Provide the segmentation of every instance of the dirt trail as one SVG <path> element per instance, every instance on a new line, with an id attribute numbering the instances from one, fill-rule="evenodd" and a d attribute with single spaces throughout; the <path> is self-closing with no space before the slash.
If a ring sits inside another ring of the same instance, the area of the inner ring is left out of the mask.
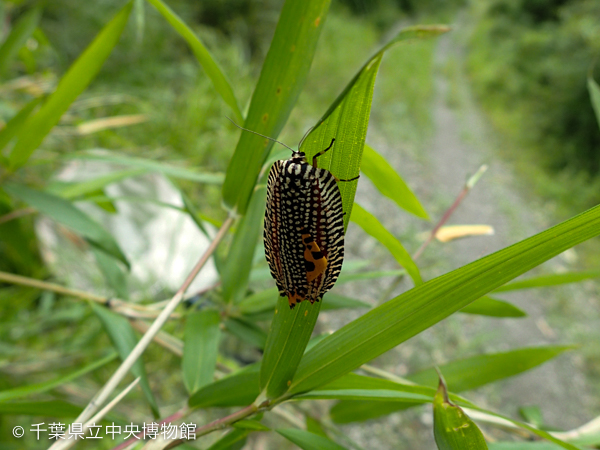
<path id="1" fill-rule="evenodd" d="M 495 153 L 490 132 L 470 92 L 465 77 L 449 80 L 443 71 L 450 59 L 460 62 L 460 47 L 451 35 L 440 38 L 436 51 L 435 99 L 433 103 L 434 131 L 424 157 L 415 159 L 400 154 L 387 143 L 377 142 L 378 149 L 404 176 L 427 207 L 433 220 L 437 220 L 458 194 L 467 178 L 483 164 L 489 164 L 488 171 L 451 218 L 450 224 L 488 224 L 494 227 L 496 235 L 459 240 L 446 244 L 433 243 L 420 262 L 425 279 L 429 279 L 473 261 L 541 231 L 558 222 L 550 218 L 543 204 L 532 204 L 531 196 L 519 191 L 519 184 L 511 170 Z M 540 345 L 573 343 L 573 330 L 560 328 L 560 323 L 549 319 L 565 300 L 580 305 L 587 301 L 580 288 L 564 288 L 522 291 L 500 296 L 526 311 L 529 317 L 518 319 L 496 319 L 460 314 L 455 315 L 378 359 L 377 364 L 402 376 L 412 368 L 411 361 L 428 364 L 442 364 L 448 360 L 480 354 Z M 517 418 L 517 407 L 528 405 L 540 406 L 546 423 L 566 429 L 581 425 L 599 412 L 589 385 L 583 373 L 581 356 L 571 352 L 520 376 L 468 393 L 467 397 L 482 405 Z M 394 448 L 427 449 L 436 447 L 432 438 L 430 409 L 392 415 L 382 419 L 346 427 L 349 434 L 366 448 Z M 417 222 L 390 208 L 386 200 L 381 198 L 368 183 L 361 183 L 357 197 L 358 202 L 368 206 L 389 229 L 402 236 L 397 230 L 408 230 L 412 233 L 429 229 L 430 225 Z M 373 240 L 361 240 L 359 232 L 351 226 L 348 233 L 349 252 L 355 256 L 388 261 Z M 572 252 L 548 262 L 538 273 L 568 269 Z M 369 286 L 364 299 L 378 298 L 387 286 L 387 282 Z M 335 327 L 338 320 L 346 322 L 348 317 L 327 319 Z M 407 283 L 393 293 L 398 294 L 409 287 Z M 371 142 L 378 139 L 370 135 Z"/>

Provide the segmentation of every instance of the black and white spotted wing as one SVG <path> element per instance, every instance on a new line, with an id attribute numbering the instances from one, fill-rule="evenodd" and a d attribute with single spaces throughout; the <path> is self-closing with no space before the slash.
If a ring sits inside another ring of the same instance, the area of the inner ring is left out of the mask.
<path id="1" fill-rule="evenodd" d="M 266 258 L 269 264 L 271 273 L 282 296 L 288 296 L 290 308 L 304 300 L 320 301 L 325 293 L 333 287 L 341 270 L 344 253 L 344 233 L 342 200 L 335 178 L 329 171 L 308 164 L 303 153 L 295 152 L 289 160 L 275 162 L 270 171 L 268 179 L 264 237 Z"/>

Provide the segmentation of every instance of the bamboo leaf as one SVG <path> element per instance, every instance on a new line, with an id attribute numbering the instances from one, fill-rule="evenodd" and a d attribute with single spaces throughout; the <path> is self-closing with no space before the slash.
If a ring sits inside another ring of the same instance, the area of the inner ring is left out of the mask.
<path id="1" fill-rule="evenodd" d="M 520 349 L 508 352 L 481 355 L 469 358 L 453 361 L 439 367 L 440 371 L 446 374 L 446 378 L 453 387 L 454 392 L 476 389 L 487 384 L 519 374 L 531 369 L 557 356 L 561 353 L 572 348 L 568 346 L 547 346 Z M 415 405 L 408 403 L 403 405 L 396 402 L 381 402 L 355 401 L 342 401 L 333 406 L 329 413 L 336 423 L 347 423 L 368 420 L 402 410 Z M 376 382 L 370 377 L 360 377 L 355 374 L 348 374 L 324 387 L 325 389 L 338 386 L 347 387 L 374 388 L 391 388 L 390 381 L 384 380 Z M 431 368 L 406 376 L 407 379 L 422 386 L 429 386 L 433 389 L 438 380 L 436 369 Z"/>
<path id="2" fill-rule="evenodd" d="M 5 69 L 18 52 L 25 44 L 34 31 L 38 24 L 42 13 L 42 6 L 37 6 L 26 13 L 15 23 L 10 33 L 0 47 L 0 73 Z"/>
<path id="3" fill-rule="evenodd" d="M 252 403 L 256 399 L 260 392 L 259 387 L 259 376 L 260 366 L 257 364 L 253 364 L 217 381 L 203 387 L 190 397 L 187 404 L 192 408 L 196 408 L 242 406 L 246 406 Z"/>
<path id="4" fill-rule="evenodd" d="M 83 409 L 78 406 L 68 402 L 60 400 L 50 400 L 48 401 L 24 402 L 0 402 L 0 415 L 23 415 L 36 416 L 59 417 L 77 417 Z"/>
<path id="5" fill-rule="evenodd" d="M 250 434 L 251 430 L 245 429 L 234 429 L 230 431 L 216 442 L 210 446 L 207 450 L 234 450 L 241 449 L 248 435 Z"/>
<path id="6" fill-rule="evenodd" d="M 114 171 L 102 176 L 89 180 L 77 182 L 61 183 L 50 183 L 47 189 L 48 192 L 62 197 L 68 199 L 72 199 L 82 197 L 99 191 L 109 185 L 120 181 L 124 179 L 147 173 L 147 169 L 128 169 L 120 171 Z"/>
<path id="7" fill-rule="evenodd" d="M 564 447 L 560 446 L 549 442 L 498 442 L 494 443 L 490 443 L 488 447 L 491 450 L 558 450 Z"/>
<path id="8" fill-rule="evenodd" d="M 405 268 L 416 285 L 422 284 L 422 280 L 418 268 L 399 240 L 382 225 L 376 217 L 367 211 L 358 204 L 355 204 L 351 220 L 362 228 L 368 234 L 372 236 L 385 246 L 400 265 Z"/>
<path id="9" fill-rule="evenodd" d="M 287 297 L 279 297 L 267 339 L 260 374 L 260 390 L 266 392 L 268 398 L 275 398 L 284 393 L 291 384 L 296 369 L 302 357 L 315 325 L 323 301 L 312 304 L 308 301 L 304 301 L 290 310 Z"/>
<path id="10" fill-rule="evenodd" d="M 65 226 L 84 237 L 89 243 L 98 247 L 103 250 L 108 254 L 124 263 L 129 268 L 129 264 L 125 256 L 112 236 L 100 225 L 68 201 L 48 193 L 34 190 L 22 185 L 12 183 L 4 185 L 4 190 L 11 195 L 18 198 L 34 208 L 41 213 L 49 217 Z"/>
<path id="11" fill-rule="evenodd" d="M 572 350 L 574 346 L 543 346 L 539 347 L 524 348 L 500 353 L 486 354 L 458 360 L 440 366 L 440 370 L 443 374 L 454 392 L 458 392 L 475 389 L 484 385 L 522 373 L 540 365 L 568 350 Z M 420 385 L 434 386 L 438 380 L 436 370 L 431 368 L 426 370 L 409 375 L 408 379 Z"/>
<path id="12" fill-rule="evenodd" d="M 266 201 L 266 186 L 257 187 L 252 195 L 247 214 L 241 220 L 235 234 L 225 261 L 225 265 L 221 273 L 222 289 L 223 300 L 226 302 L 232 301 L 236 303 L 240 301 L 246 292 L 249 278 L 253 262 L 255 250 L 262 235 Z"/>
<path id="13" fill-rule="evenodd" d="M 428 215 L 416 196 L 400 176 L 388 162 L 385 158 L 378 153 L 370 145 L 364 144 L 363 157 L 360 170 L 364 175 L 368 177 L 381 194 L 391 199 L 401 208 L 418 217 L 429 220 Z"/>
<path id="14" fill-rule="evenodd" d="M 356 368 L 422 331 L 492 290 L 571 247 L 600 234 L 600 205 L 571 219 L 534 236 L 414 288 L 376 308 L 327 337 L 307 353 L 302 360 L 288 393 L 295 394 L 305 392 L 327 383 Z"/>
<path id="15" fill-rule="evenodd" d="M 92 309 L 101 322 L 105 331 L 106 332 L 122 360 L 126 359 L 129 354 L 138 342 L 137 338 L 133 329 L 129 323 L 124 317 L 112 312 L 105 308 L 94 303 L 90 302 Z M 139 383 L 150 406 L 155 418 L 160 417 L 160 413 L 149 384 L 144 364 L 141 356 L 131 368 L 131 372 L 135 378 L 140 377 Z"/>
<path id="16" fill-rule="evenodd" d="M 292 428 L 285 428 L 283 429 L 276 429 L 275 431 L 299 447 L 303 450 L 345 450 L 345 447 L 343 447 L 326 437 L 303 430 Z"/>
<path id="17" fill-rule="evenodd" d="M 511 318 L 524 317 L 527 315 L 524 311 L 517 307 L 506 301 L 497 299 L 487 296 L 483 296 L 459 311 L 463 313 L 481 315 L 493 317 L 513 317 Z"/>
<path id="18" fill-rule="evenodd" d="M 264 349 L 267 339 L 267 335 L 261 328 L 250 322 L 241 318 L 231 318 L 224 321 L 225 328 L 232 334 L 238 337 L 241 341 L 251 345 L 253 345 L 260 349 Z"/>
<path id="19" fill-rule="evenodd" d="M 318 163 L 319 167 L 327 169 L 341 180 L 348 180 L 358 176 L 364 147 L 370 111 L 374 83 L 383 54 L 389 48 L 402 41 L 436 36 L 449 30 L 446 26 L 433 25 L 435 26 L 419 26 L 406 28 L 367 61 L 332 104 L 305 139 L 302 144 L 301 150 L 305 152 L 307 158 L 309 162 L 313 156 L 328 146 L 334 137 L 336 141 L 333 150 L 328 152 L 319 158 Z M 343 209 L 346 213 L 344 223 L 346 228 L 350 219 L 357 183 L 338 183 L 342 197 Z"/>
<path id="20" fill-rule="evenodd" d="M 588 75 L 588 79 L 587 81 L 591 102 L 600 128 L 600 87 L 592 77 Z"/>
<path id="21" fill-rule="evenodd" d="M 117 43 L 126 24 L 133 4 L 129 1 L 101 31 L 94 40 L 71 66 L 67 72 L 61 79 L 56 89 L 36 114 L 32 116 L 27 120 L 9 157 L 11 168 L 17 168 L 25 164 L 31 155 L 38 147 L 49 132 L 59 121 L 61 117 L 68 109 L 71 104 L 85 89 L 95 77 Z"/>
<path id="22" fill-rule="evenodd" d="M 161 173 L 167 176 L 175 178 L 184 179 L 200 183 L 215 184 L 221 184 L 223 181 L 223 175 L 218 173 L 204 173 L 181 167 L 176 167 L 164 161 L 156 161 L 143 158 L 125 156 L 106 151 L 101 154 L 85 152 L 65 155 L 65 159 L 75 159 L 92 160 L 108 162 L 145 170 L 152 172 Z"/>
<path id="23" fill-rule="evenodd" d="M 186 321 L 184 335 L 184 349 L 182 361 L 182 368 L 184 384 L 189 393 L 192 394 L 202 387 L 212 382 L 217 360 L 220 337 L 220 317 L 218 311 L 212 310 L 202 310 L 190 314 L 186 317 Z"/>
<path id="24" fill-rule="evenodd" d="M 512 282 L 504 285 L 494 290 L 494 292 L 501 292 L 524 289 L 546 287 L 559 285 L 579 282 L 584 280 L 600 278 L 600 271 L 584 271 L 580 272 L 570 272 L 558 274 L 545 275 Z"/>
<path id="25" fill-rule="evenodd" d="M 440 385 L 433 401 L 434 431 L 434 435 L 437 446 L 439 450 L 487 450 L 488 448 L 483 435 L 476 425 L 460 407 L 450 402 L 443 379 L 440 379 Z"/>
<path id="26" fill-rule="evenodd" d="M 212 82 L 217 92 L 232 110 L 238 122 L 243 122 L 243 116 L 238 104 L 231 85 L 224 73 L 208 50 L 196 35 L 171 8 L 161 0 L 146 0 L 155 7 L 158 11 L 180 35 L 188 44 L 192 50 L 196 58 Z"/>
<path id="27" fill-rule="evenodd" d="M 259 79 L 253 94 L 244 126 L 249 129 L 276 139 L 285 123 L 305 83 L 314 54 L 319 36 L 328 11 L 330 0 L 309 0 L 301 1 L 287 0 L 283 6 L 274 36 L 261 71 Z M 274 143 L 252 133 L 242 132 L 232 159 L 227 169 L 226 179 L 223 188 L 223 197 L 225 205 L 241 214 L 245 213 L 259 173 Z"/>
<path id="28" fill-rule="evenodd" d="M 28 103 L 13 117 L 6 123 L 5 127 L 0 130 L 0 151 L 4 149 L 9 142 L 18 134 L 20 133 L 26 121 L 36 107 L 40 102 L 41 98 L 35 98 Z"/>
<path id="29" fill-rule="evenodd" d="M 118 355 L 112 351 L 110 354 L 74 372 L 64 375 L 58 377 L 49 381 L 19 387 L 7 390 L 0 391 L 0 402 L 3 402 L 49 391 L 59 386 L 67 383 L 78 378 L 103 366 L 114 360 Z"/>

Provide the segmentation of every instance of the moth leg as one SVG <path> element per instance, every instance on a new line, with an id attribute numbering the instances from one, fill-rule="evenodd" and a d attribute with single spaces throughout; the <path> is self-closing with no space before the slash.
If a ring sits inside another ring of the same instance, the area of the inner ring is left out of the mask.
<path id="1" fill-rule="evenodd" d="M 335 138 L 332 138 L 332 140 L 329 146 L 325 149 L 319 152 L 313 156 L 312 161 L 312 166 L 315 168 L 317 168 L 317 158 L 325 153 L 331 149 L 335 141 Z"/>
<path id="2" fill-rule="evenodd" d="M 359 175 L 355 177 L 350 179 L 340 179 L 334 176 L 335 180 L 338 182 L 349 182 L 354 181 L 360 178 L 360 175 Z"/>

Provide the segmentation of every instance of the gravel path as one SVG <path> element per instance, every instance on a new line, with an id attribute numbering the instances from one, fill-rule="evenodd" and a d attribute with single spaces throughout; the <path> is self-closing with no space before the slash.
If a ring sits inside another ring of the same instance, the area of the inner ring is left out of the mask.
<path id="1" fill-rule="evenodd" d="M 449 80 L 441 73 L 450 58 L 460 58 L 460 46 L 448 35 L 440 39 L 436 51 L 436 95 L 433 104 L 434 132 L 424 156 L 410 156 L 370 133 L 369 140 L 405 178 L 426 206 L 433 220 L 437 220 L 459 192 L 468 176 L 476 171 L 482 163 L 491 167 L 450 220 L 450 224 L 488 224 L 494 227 L 496 235 L 458 240 L 447 244 L 433 243 L 419 262 L 426 280 L 461 266 L 541 231 L 558 222 L 550 216 L 548 206 L 542 204 L 523 190 L 508 166 L 495 155 L 493 139 L 464 81 Z M 495 319 L 458 314 L 437 325 L 378 359 L 377 366 L 401 375 L 414 368 L 439 364 L 460 357 L 537 345 L 572 343 L 594 328 L 598 318 L 598 296 L 591 284 L 553 289 L 521 291 L 501 296 L 528 312 L 528 317 L 521 319 Z M 522 375 L 466 394 L 481 405 L 518 417 L 516 412 L 519 405 L 539 405 L 546 423 L 566 429 L 578 426 L 600 413 L 583 370 L 584 361 L 579 352 L 571 352 Z M 429 409 L 422 409 L 345 427 L 350 436 L 366 448 L 395 448 L 426 449 L 435 448 L 431 430 L 431 414 Z M 370 182 L 361 182 L 356 200 L 371 211 L 414 252 L 418 243 L 413 238 L 418 232 L 428 230 L 430 225 L 408 217 L 376 193 Z M 371 239 L 364 239 L 364 234 L 355 226 L 350 226 L 347 239 L 350 258 L 368 258 L 379 262 L 381 267 L 394 268 L 394 263 L 385 250 Z M 576 255 L 576 251 L 569 251 L 546 264 L 538 273 L 568 270 Z M 366 300 L 378 299 L 391 282 L 384 280 L 370 285 L 359 296 Z M 359 314 L 351 312 L 349 316 L 325 315 L 325 324 L 336 328 Z M 458 89 L 459 107 L 449 107 L 450 89 Z M 411 286 L 406 282 L 393 292 L 395 296 Z M 347 294 L 358 295 L 349 287 L 344 287 Z M 595 295 L 595 301 L 590 300 L 590 294 Z"/>

